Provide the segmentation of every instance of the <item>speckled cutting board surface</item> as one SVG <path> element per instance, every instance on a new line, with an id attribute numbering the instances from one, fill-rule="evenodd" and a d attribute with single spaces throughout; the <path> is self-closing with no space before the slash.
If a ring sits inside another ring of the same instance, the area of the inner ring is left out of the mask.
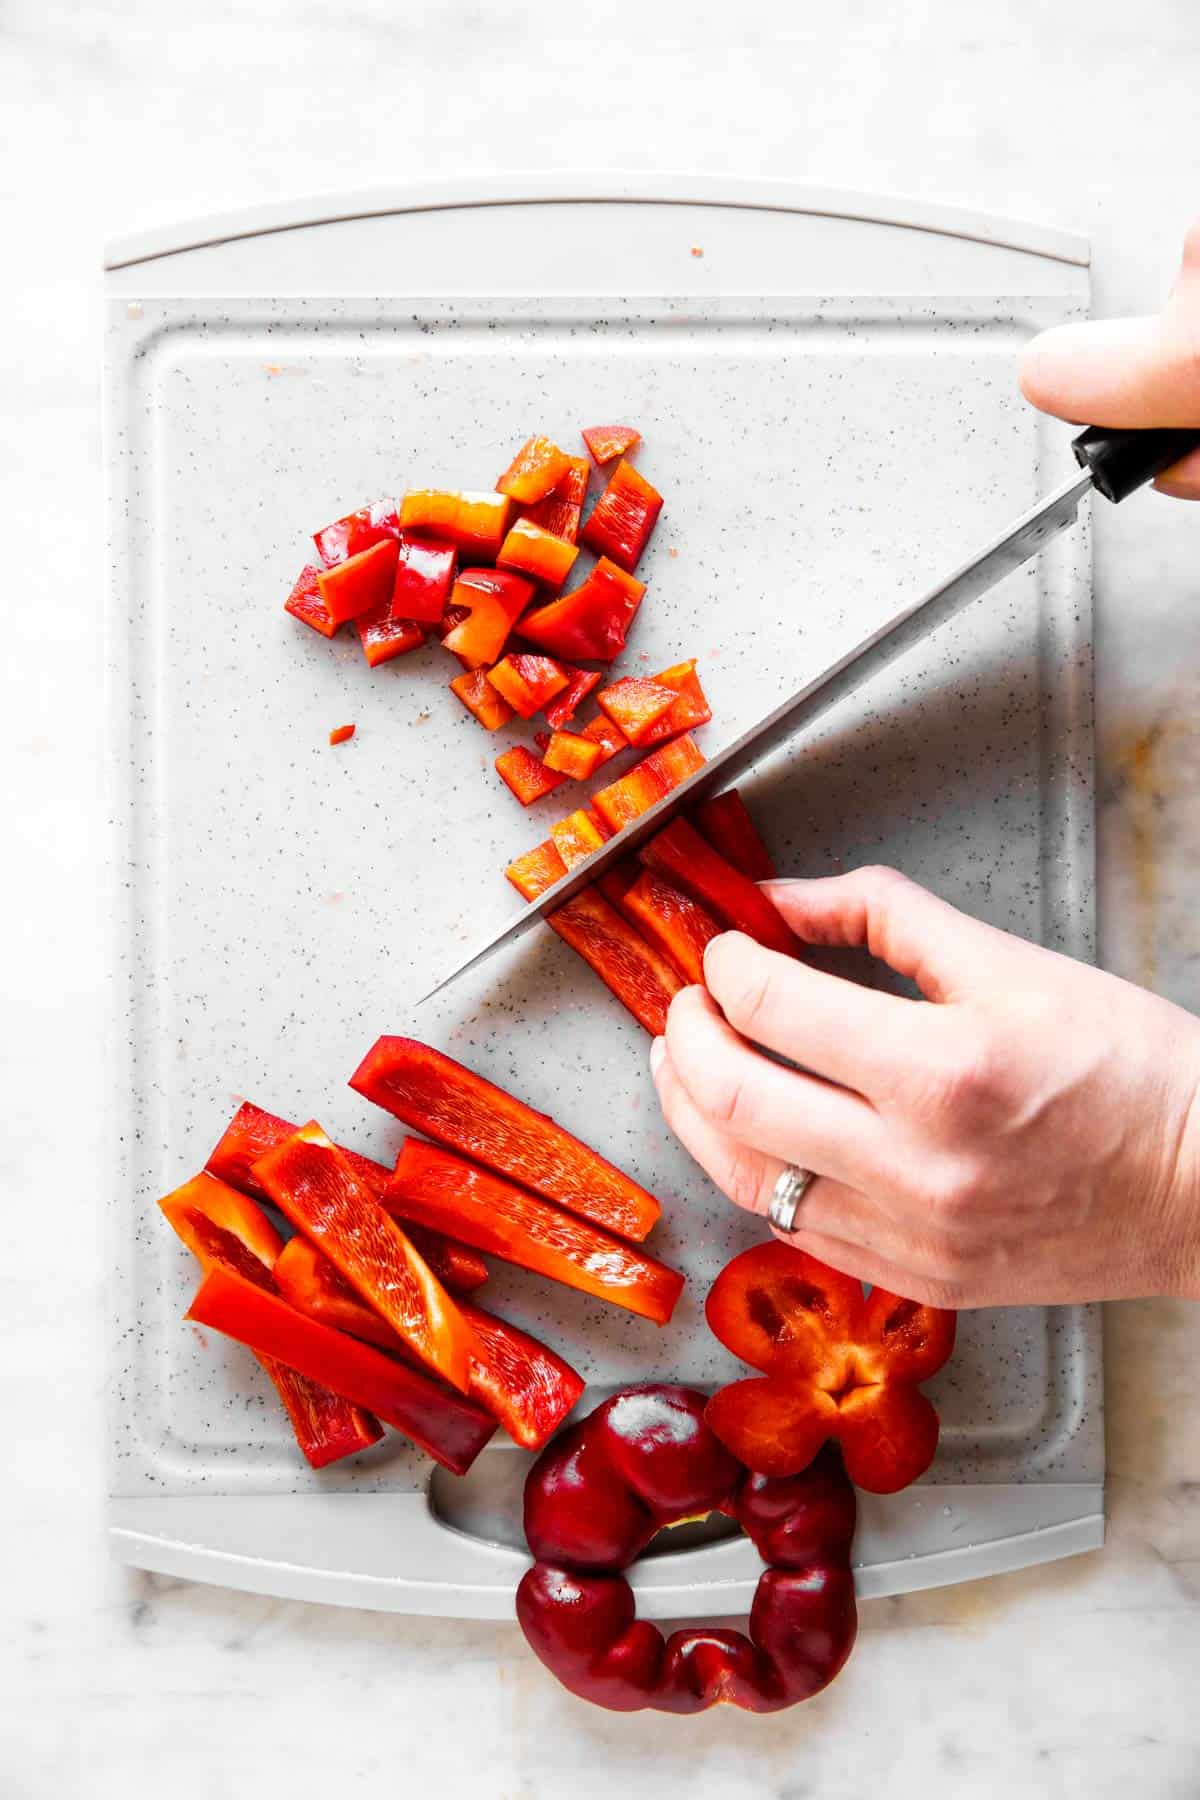
<path id="1" fill-rule="evenodd" d="M 641 673 L 694 654 L 716 715 L 700 741 L 715 750 L 1064 474 L 1062 443 L 1016 398 L 1010 369 L 1018 342 L 1073 310 L 1064 298 L 996 304 L 972 300 L 445 301 L 112 301 L 109 368 L 117 594 L 110 651 L 117 705 L 120 1176 L 113 1206 L 118 1307 L 114 1493 L 281 1495 L 314 1485 L 250 1356 L 181 1322 L 197 1273 L 152 1202 L 199 1167 L 240 1097 L 324 1125 L 336 1137 L 387 1160 L 403 1133 L 346 1087 L 346 1079 L 380 1032 L 410 1032 L 439 1045 L 597 1144 L 665 1200 L 651 1248 L 690 1276 L 675 1322 L 664 1330 L 518 1271 L 495 1266 L 487 1302 L 560 1348 L 599 1390 L 651 1376 L 713 1383 L 734 1370 L 702 1323 L 707 1283 L 761 1228 L 729 1207 L 669 1137 L 655 1106 L 643 1033 L 564 945 L 542 930 L 416 1011 L 415 996 L 519 905 L 502 868 L 565 810 L 561 795 L 523 812 L 490 766 L 507 734 L 487 737 L 446 690 L 455 665 L 436 646 L 369 672 L 351 632 L 330 643 L 286 617 L 281 603 L 310 549 L 306 533 L 370 498 L 416 485 L 487 487 L 532 429 L 573 444 L 580 424 L 627 416 L 645 432 L 639 463 L 667 500 L 641 571 L 649 589 L 620 670 Z M 817 873 L 885 859 L 994 923 L 1087 956 L 1091 921 L 1089 566 L 1085 525 L 742 785 L 784 873 Z M 1102 1474 L 1096 1319 L 1084 1308 L 969 1314 L 935 1395 L 945 1424 L 935 1483 L 1092 1481 Z M 392 1433 L 379 1448 L 319 1477 L 320 1491 L 411 1489 L 426 1483 L 429 1465 Z M 329 729 L 353 720 L 354 742 L 331 750 Z"/>

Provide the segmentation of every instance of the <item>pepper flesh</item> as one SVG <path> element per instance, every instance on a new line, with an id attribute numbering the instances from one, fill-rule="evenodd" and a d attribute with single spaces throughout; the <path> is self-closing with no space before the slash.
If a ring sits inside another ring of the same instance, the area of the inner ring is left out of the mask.
<path id="1" fill-rule="evenodd" d="M 410 1138 L 405 1141 L 387 1195 L 388 1204 L 400 1215 L 444 1230 L 451 1221 L 456 1233 L 496 1256 L 664 1325 L 670 1317 L 683 1286 L 683 1277 L 626 1241 L 552 1205 L 499 1176 L 434 1145 Z"/>
<path id="2" fill-rule="evenodd" d="M 314 534 L 313 540 L 324 567 L 328 568 L 345 561 L 389 537 L 398 536 L 399 520 L 394 500 L 380 499 L 349 514 Z"/>
<path id="3" fill-rule="evenodd" d="M 560 786 L 567 777 L 550 769 L 523 745 L 516 745 L 496 758 L 495 767 L 502 779 L 523 806 L 531 805 Z"/>
<path id="4" fill-rule="evenodd" d="M 702 803 L 692 816 L 692 822 L 705 840 L 735 868 L 750 880 L 758 882 L 774 879 L 777 873 L 774 863 L 737 789 L 731 789 Z"/>
<path id="5" fill-rule="evenodd" d="M 529 720 L 550 700 L 568 685 L 569 675 L 562 665 L 550 657 L 523 653 L 511 653 L 488 672 L 488 680 L 522 719 Z"/>
<path id="6" fill-rule="evenodd" d="M 421 647 L 427 638 L 424 629 L 413 621 L 392 616 L 388 603 L 384 602 L 354 620 L 367 663 L 372 667 L 378 666 Z"/>
<path id="7" fill-rule="evenodd" d="M 581 585 L 529 614 L 521 621 L 520 635 L 551 654 L 565 659 L 610 661 L 625 648 L 626 636 L 646 590 L 644 584 L 603 555 Z"/>
<path id="8" fill-rule="evenodd" d="M 464 672 L 449 683 L 450 689 L 486 730 L 493 731 L 500 728 L 513 717 L 513 709 L 490 681 L 486 670 L 482 668 Z"/>
<path id="9" fill-rule="evenodd" d="M 600 745 L 602 754 L 600 760 L 601 765 L 628 747 L 628 741 L 618 727 L 603 714 L 599 714 L 584 727 L 581 735 L 590 738 Z"/>
<path id="10" fill-rule="evenodd" d="M 703 766 L 705 757 L 688 734 L 654 751 L 615 783 L 598 791 L 593 797 L 593 805 L 611 831 L 616 832 L 656 804 L 659 800 Z"/>
<path id="11" fill-rule="evenodd" d="M 596 816 L 582 807 L 551 827 L 551 839 L 564 867 L 564 872 L 592 854 L 603 845 L 609 835 Z"/>
<path id="12" fill-rule="evenodd" d="M 332 748 L 353 738 L 356 732 L 356 726 L 352 723 L 332 729 L 329 734 L 329 743 Z"/>
<path id="13" fill-rule="evenodd" d="M 317 583 L 328 616 L 336 625 L 389 605 L 394 581 L 398 550 L 395 538 L 389 537 L 318 574 Z"/>
<path id="14" fill-rule="evenodd" d="M 629 462 L 621 460 L 582 530 L 582 542 L 598 556 L 608 558 L 624 571 L 634 571 L 664 504 L 662 496 Z"/>
<path id="15" fill-rule="evenodd" d="M 506 878 L 528 902 L 535 900 L 566 873 L 566 865 L 553 841 L 548 839 L 516 859 L 505 869 Z"/>
<path id="16" fill-rule="evenodd" d="M 545 766 L 574 780 L 587 780 L 601 764 L 603 753 L 600 745 L 584 735 L 559 729 L 550 737 L 544 753 Z"/>
<path id="17" fill-rule="evenodd" d="M 492 491 L 413 490 L 401 497 L 400 522 L 403 530 L 424 534 L 455 544 L 465 555 L 494 560 L 506 534 L 511 504 L 505 495 Z"/>
<path id="18" fill-rule="evenodd" d="M 338 630 L 338 621 L 331 618 L 320 591 L 319 582 L 321 570 L 309 564 L 302 571 L 284 604 L 284 610 L 325 637 L 332 638 Z"/>
<path id="19" fill-rule="evenodd" d="M 641 434 L 635 429 L 626 425 L 603 425 L 581 430 L 581 434 L 596 465 L 601 466 L 633 450 L 641 441 Z"/>
<path id="20" fill-rule="evenodd" d="M 407 1037 L 381 1036 L 350 1079 L 351 1088 L 410 1127 L 620 1235 L 637 1240 L 645 1238 L 661 1214 L 660 1204 L 648 1191 L 553 1120 L 437 1050 Z"/>
<path id="21" fill-rule="evenodd" d="M 553 731 L 560 729 L 572 719 L 582 700 L 598 685 L 603 677 L 597 672 L 567 667 L 568 685 L 543 708 L 543 715 Z"/>
<path id="22" fill-rule="evenodd" d="M 625 677 L 597 694 L 597 702 L 606 715 L 617 724 L 630 744 L 639 747 L 653 741 L 655 728 L 673 708 L 677 699 L 676 691 L 651 678 Z"/>
<path id="23" fill-rule="evenodd" d="M 389 614 L 394 618 L 431 626 L 440 624 L 453 584 L 457 559 L 456 546 L 414 532 L 403 531 L 398 534 L 398 558 Z"/>
<path id="24" fill-rule="evenodd" d="M 497 490 L 522 505 L 530 505 L 544 499 L 566 475 L 571 458 L 544 436 L 534 436 L 527 440 L 497 483 Z"/>
<path id="25" fill-rule="evenodd" d="M 627 1009 L 653 1037 L 664 1035 L 670 1002 L 685 984 L 675 970 L 595 888 L 587 888 L 554 910 L 545 922 L 584 959 Z"/>
<path id="26" fill-rule="evenodd" d="M 678 888 L 648 870 L 643 870 L 636 881 L 625 891 L 618 905 L 644 938 L 670 960 L 687 983 L 703 985 L 703 958 L 706 945 L 724 929 L 714 916 Z"/>
<path id="27" fill-rule="evenodd" d="M 800 952 L 797 940 L 761 889 L 722 858 L 686 820 L 678 818 L 640 849 L 642 863 L 672 882 L 714 913 L 727 928 L 741 931 L 769 949 L 792 957 Z"/>
<path id="28" fill-rule="evenodd" d="M 672 690 L 677 697 L 667 713 L 654 724 L 642 741 L 649 744 L 659 743 L 708 723 L 712 717 L 712 710 L 695 671 L 696 665 L 693 659 L 663 671 L 651 678 L 655 684 Z"/>
<path id="29" fill-rule="evenodd" d="M 569 457 L 567 470 L 547 496 L 534 504 L 521 508 L 520 516 L 541 527 L 556 537 L 574 545 L 578 540 L 583 505 L 589 484 L 590 469 L 587 457 Z"/>
<path id="30" fill-rule="evenodd" d="M 468 669 L 489 666 L 496 662 L 514 625 L 533 593 L 532 583 L 510 571 L 487 569 L 467 569 L 460 574 L 453 588 L 450 605 L 465 610 L 468 616 L 455 624 L 443 640 L 445 648 L 457 656 Z"/>
<path id="31" fill-rule="evenodd" d="M 497 560 L 500 566 L 513 568 L 545 586 L 556 589 L 562 585 L 579 555 L 577 545 L 546 530 L 528 518 L 519 518 L 508 531 Z"/>

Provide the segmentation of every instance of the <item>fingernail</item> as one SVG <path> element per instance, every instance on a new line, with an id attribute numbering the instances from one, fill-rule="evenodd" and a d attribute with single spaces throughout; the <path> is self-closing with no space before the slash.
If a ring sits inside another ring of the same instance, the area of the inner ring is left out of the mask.
<path id="1" fill-rule="evenodd" d="M 656 1078 L 666 1053 L 666 1046 L 664 1037 L 657 1037 L 652 1041 L 649 1057 L 652 1076 Z"/>

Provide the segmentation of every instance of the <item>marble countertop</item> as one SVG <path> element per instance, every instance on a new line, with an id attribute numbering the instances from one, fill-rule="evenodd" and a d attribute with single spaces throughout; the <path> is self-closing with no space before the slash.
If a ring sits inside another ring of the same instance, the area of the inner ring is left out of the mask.
<path id="1" fill-rule="evenodd" d="M 969 1796 L 1193 1796 L 1200 1788 L 1200 1403 L 1200 1309 L 1152 1301 L 1107 1309 L 1111 1537 L 1105 1552 L 1021 1574 L 866 1605 L 859 1652 L 835 1688 L 805 1708 L 766 1722 L 723 1711 L 692 1722 L 607 1716 L 570 1701 L 535 1666 L 512 1627 L 419 1620 L 282 1603 L 132 1574 L 111 1565 L 104 1550 L 104 1256 L 96 1192 L 103 1129 L 100 1042 L 107 951 L 97 896 L 105 839 L 97 637 L 104 547 L 97 412 L 100 249 L 105 238 L 172 218 L 298 194 L 497 171 L 610 165 L 755 175 L 910 194 L 1073 227 L 1093 238 L 1097 311 L 1142 310 L 1163 293 L 1200 192 L 1180 123 L 1193 116 L 1200 16 L 1177 0 L 1094 0 L 1085 14 L 996 0 L 985 10 L 941 0 L 785 11 L 768 0 L 648 0 L 631 35 L 611 12 L 482 0 L 264 0 L 166 13 L 147 0 L 9 0 L 0 37 L 5 243 L 15 253 L 0 289 L 0 471 L 6 502 L 7 947 L 10 953 L 0 1283 L 6 1329 L 0 1393 L 8 1452 L 0 1507 L 6 1551 L 0 1619 L 0 1791 L 16 1800 L 125 1800 L 143 1777 L 184 1800 L 278 1794 L 305 1800 L 353 1777 L 505 1800 L 591 1799 L 618 1788 L 694 1800 L 855 1800 L 882 1781 L 896 1800 L 942 1788 Z M 1200 1000 L 1194 873 L 1200 850 L 1200 586 L 1196 511 L 1144 495 L 1096 524 L 1101 952 L 1106 965 L 1195 1008 Z"/>

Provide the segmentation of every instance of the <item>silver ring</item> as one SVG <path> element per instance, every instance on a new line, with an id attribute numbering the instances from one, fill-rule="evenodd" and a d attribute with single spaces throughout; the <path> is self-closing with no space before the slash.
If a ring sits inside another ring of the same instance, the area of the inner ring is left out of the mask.
<path id="1" fill-rule="evenodd" d="M 773 1227 L 787 1235 L 796 1230 L 796 1219 L 805 1195 L 817 1177 L 813 1171 L 793 1165 L 787 1165 L 776 1180 L 768 1210 L 768 1220 Z"/>

